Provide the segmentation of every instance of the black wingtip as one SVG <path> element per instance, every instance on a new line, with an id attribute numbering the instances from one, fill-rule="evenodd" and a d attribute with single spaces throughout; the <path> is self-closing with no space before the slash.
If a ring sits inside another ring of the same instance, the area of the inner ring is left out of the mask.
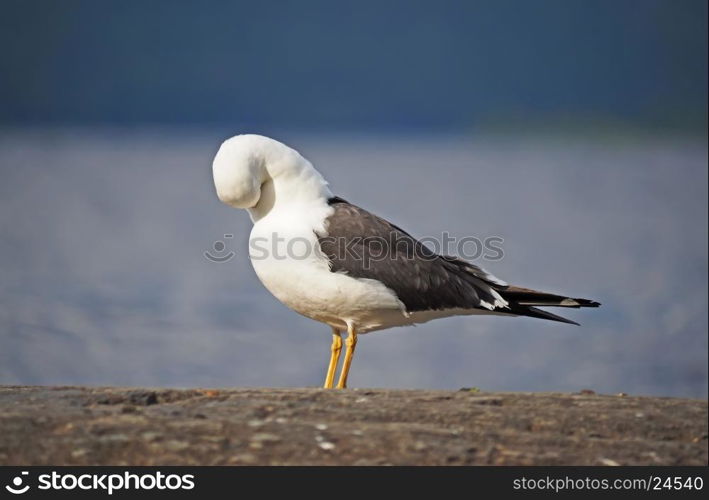
<path id="1" fill-rule="evenodd" d="M 552 318 L 548 317 L 543 319 L 546 319 L 560 322 L 577 326 L 581 326 L 580 323 L 574 321 L 560 316 L 556 316 L 558 317 Z"/>
<path id="2" fill-rule="evenodd" d="M 576 322 L 563 317 L 535 307 L 516 307 L 518 308 L 513 308 L 513 312 L 521 316 L 525 316 L 532 317 L 565 323 L 580 326 L 580 324 Z"/>

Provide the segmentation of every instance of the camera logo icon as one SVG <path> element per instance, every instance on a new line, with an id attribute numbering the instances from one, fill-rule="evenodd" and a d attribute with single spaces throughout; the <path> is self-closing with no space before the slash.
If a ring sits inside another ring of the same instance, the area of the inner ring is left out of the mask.
<path id="1" fill-rule="evenodd" d="M 28 471 L 22 471 L 20 476 L 14 477 L 10 485 L 5 486 L 6 490 L 13 494 L 24 494 L 29 490 L 30 486 L 26 485 L 22 488 L 23 480 L 23 476 L 28 476 Z"/>
<path id="2" fill-rule="evenodd" d="M 223 263 L 228 261 L 232 259 L 236 254 L 232 251 L 228 249 L 224 241 L 218 240 L 213 243 L 212 248 L 215 252 L 205 251 L 204 254 L 205 258 L 213 262 L 218 263 Z M 233 234 L 224 234 L 224 239 L 233 239 Z"/>

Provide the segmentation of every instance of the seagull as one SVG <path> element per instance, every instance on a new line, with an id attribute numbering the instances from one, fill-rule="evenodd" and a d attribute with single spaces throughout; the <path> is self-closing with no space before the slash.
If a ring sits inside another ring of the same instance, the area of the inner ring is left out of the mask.
<path id="1" fill-rule="evenodd" d="M 332 388 L 343 345 L 342 335 L 346 330 L 345 353 L 337 388 L 345 388 L 359 334 L 400 326 L 416 324 L 454 315 L 478 315 L 525 316 L 574 324 L 579 324 L 538 308 L 543 305 L 575 308 L 600 306 L 596 301 L 570 297 L 509 285 L 478 266 L 459 258 L 435 253 L 402 229 L 382 218 L 333 194 L 325 180 L 310 162 L 289 146 L 264 136 L 243 133 L 222 142 L 211 166 L 218 199 L 231 207 L 247 210 L 253 223 L 249 241 L 249 256 L 259 280 L 280 302 L 302 315 L 331 326 L 332 341 L 324 388 Z"/>

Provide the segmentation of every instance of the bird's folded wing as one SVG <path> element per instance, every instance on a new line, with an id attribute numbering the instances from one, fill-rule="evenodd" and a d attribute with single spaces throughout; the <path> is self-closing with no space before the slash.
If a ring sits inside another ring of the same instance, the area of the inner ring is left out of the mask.
<path id="1" fill-rule="evenodd" d="M 333 198 L 329 202 L 334 211 L 325 222 L 325 233 L 317 235 L 322 253 L 327 257 L 331 271 L 344 273 L 352 277 L 377 280 L 393 291 L 409 312 L 458 308 L 467 309 L 479 308 L 490 310 L 507 308 L 507 302 L 497 291 L 506 288 L 505 284 L 477 266 L 457 258 L 438 255 L 400 228 L 377 216 L 340 198 Z"/>

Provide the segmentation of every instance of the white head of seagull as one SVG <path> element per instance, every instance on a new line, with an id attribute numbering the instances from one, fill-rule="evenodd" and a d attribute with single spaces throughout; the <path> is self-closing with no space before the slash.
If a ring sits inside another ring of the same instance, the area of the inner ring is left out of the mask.
<path id="1" fill-rule="evenodd" d="M 219 200 L 233 207 L 247 209 L 254 223 L 250 237 L 249 254 L 256 274 L 267 289 L 284 304 L 302 315 L 330 325 L 334 334 L 331 355 L 324 387 L 332 387 L 342 345 L 341 331 L 348 331 L 345 359 L 337 387 L 345 387 L 358 334 L 399 326 L 416 324 L 447 316 L 486 314 L 534 317 L 570 323 L 574 322 L 537 308 L 541 306 L 574 307 L 597 307 L 598 303 L 585 299 L 577 299 L 508 285 L 471 263 L 454 257 L 435 254 L 406 232 L 382 218 L 333 195 L 324 179 L 306 159 L 293 149 L 273 139 L 256 135 L 239 135 L 222 143 L 213 163 L 214 182 Z M 309 251 L 275 255 L 277 242 L 285 243 L 286 249 L 302 248 L 295 244 L 303 244 Z M 253 243 L 258 243 L 272 250 L 262 254 Z"/>
<path id="2" fill-rule="evenodd" d="M 310 162 L 293 149 L 273 139 L 259 135 L 245 134 L 230 138 L 222 144 L 213 162 L 213 176 L 218 197 L 223 202 L 235 208 L 248 209 L 254 223 L 267 215 L 276 204 L 280 205 L 328 199 L 333 196 L 324 179 L 315 169 Z"/>

